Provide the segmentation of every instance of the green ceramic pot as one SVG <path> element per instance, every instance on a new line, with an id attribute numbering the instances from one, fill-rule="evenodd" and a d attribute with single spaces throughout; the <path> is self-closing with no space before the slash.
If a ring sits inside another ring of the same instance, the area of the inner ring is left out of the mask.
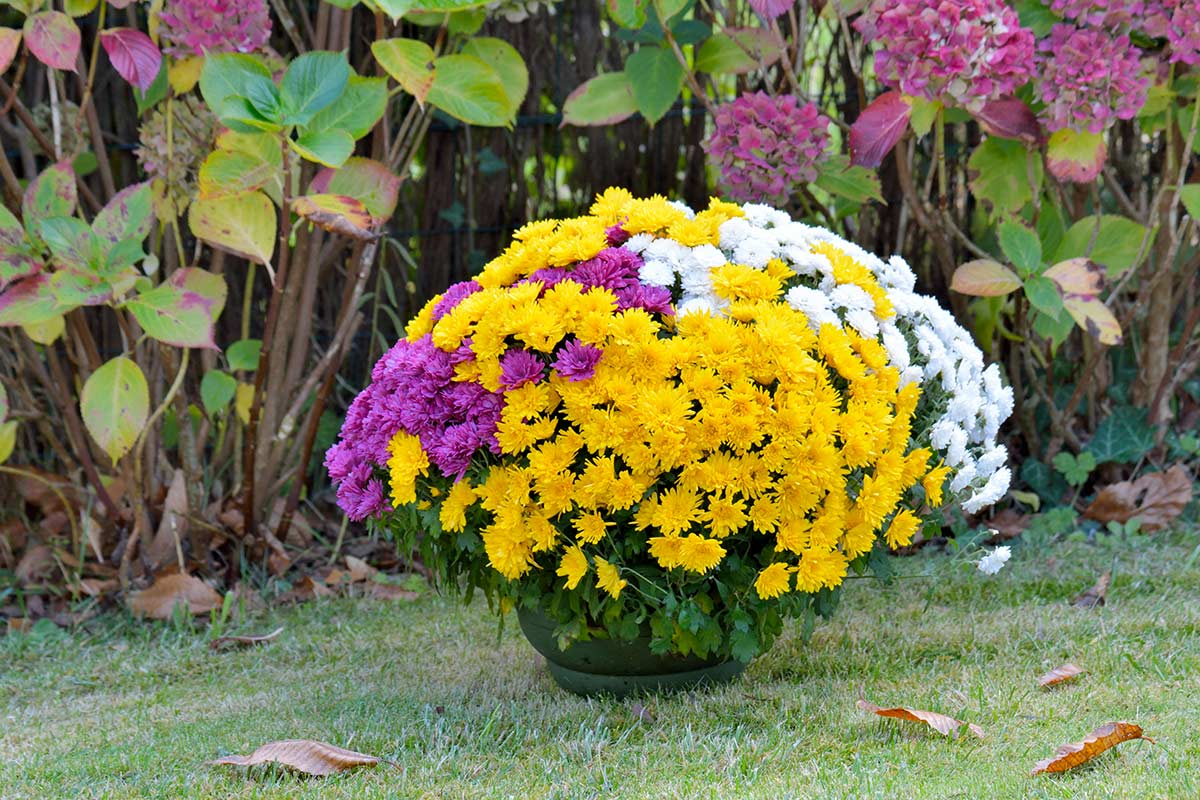
<path id="1" fill-rule="evenodd" d="M 720 658 L 710 659 L 673 655 L 659 656 L 650 651 L 651 637 L 647 634 L 632 641 L 601 639 L 572 643 L 566 651 L 560 650 L 554 632 L 555 622 L 540 611 L 518 609 L 518 618 L 521 629 L 534 648 L 545 657 L 551 675 L 562 688 L 583 696 L 605 694 L 620 697 L 636 693 L 683 690 L 705 685 L 717 685 L 732 681 L 745 669 L 745 663 Z"/>

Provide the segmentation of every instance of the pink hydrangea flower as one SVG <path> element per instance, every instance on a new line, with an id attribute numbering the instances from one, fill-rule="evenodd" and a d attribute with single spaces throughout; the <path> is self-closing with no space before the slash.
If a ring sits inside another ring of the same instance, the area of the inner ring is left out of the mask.
<path id="1" fill-rule="evenodd" d="M 1146 3 L 1141 0 L 1052 0 L 1051 9 L 1063 18 L 1074 21 L 1081 25 L 1111 27 L 1130 24 L 1142 18 L 1146 10 Z"/>
<path id="2" fill-rule="evenodd" d="M 731 198 L 742 201 L 785 203 L 796 184 L 816 181 L 818 166 L 824 159 L 829 138 L 828 127 L 831 121 L 820 113 L 814 103 L 802 104 L 793 96 L 772 97 L 762 92 L 744 95 L 719 107 L 714 114 L 716 129 L 714 135 L 703 144 L 707 154 L 720 170 L 722 184 Z"/>
<path id="3" fill-rule="evenodd" d="M 1049 37 L 1039 42 L 1037 60 L 1037 94 L 1046 105 L 1038 116 L 1051 133 L 1062 129 L 1085 130 L 1099 134 L 1118 119 L 1132 119 L 1145 102 L 1149 79 L 1143 75 L 1140 50 L 1132 45 L 1127 35 L 1114 36 L 1106 30 L 1093 28 L 1083 29 L 1060 23 L 1054 26 Z"/>
<path id="4" fill-rule="evenodd" d="M 795 4 L 795 0 L 749 0 L 749 4 L 753 10 L 766 19 L 772 20 L 786 13 Z"/>
<path id="5" fill-rule="evenodd" d="M 876 45 L 875 72 L 882 82 L 908 95 L 978 110 L 988 101 L 1007 95 L 1029 80 L 1034 51 L 1034 33 L 1021 27 L 1016 11 L 1004 0 L 877 0 L 854 26 Z"/>
<path id="6" fill-rule="evenodd" d="M 251 52 L 266 46 L 271 30 L 271 19 L 266 0 L 168 0 L 165 10 L 160 14 L 161 34 L 168 53 L 178 57 L 199 56 L 209 52 Z"/>
<path id="7" fill-rule="evenodd" d="M 1200 65 L 1200 0 L 1175 0 L 1173 13 L 1167 26 L 1166 34 L 1170 49 L 1170 61 L 1183 63 L 1192 66 Z"/>

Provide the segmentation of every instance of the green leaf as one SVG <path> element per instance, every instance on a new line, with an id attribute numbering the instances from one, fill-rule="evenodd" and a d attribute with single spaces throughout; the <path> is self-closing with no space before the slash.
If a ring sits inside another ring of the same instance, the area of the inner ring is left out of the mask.
<path id="1" fill-rule="evenodd" d="M 263 123 L 278 123 L 280 98 L 269 69 L 259 59 L 240 53 L 209 54 L 205 59 L 199 83 L 203 99 L 222 122 L 235 125 L 239 123 L 251 129 L 277 127 L 272 125 L 263 128 Z"/>
<path id="2" fill-rule="evenodd" d="M 1052 462 L 1057 471 L 1064 476 L 1070 486 L 1077 487 L 1082 486 L 1087 480 L 1091 472 L 1096 467 L 1096 460 L 1090 452 L 1084 451 L 1077 457 L 1066 451 L 1061 451 L 1053 458 Z"/>
<path id="3" fill-rule="evenodd" d="M 529 79 L 527 67 L 519 52 L 509 44 L 501 39 L 488 37 L 478 37 L 468 40 L 462 50 L 463 55 L 473 56 L 490 65 L 498 74 L 505 89 L 510 116 L 515 116 L 525 98 L 528 89 Z"/>
<path id="4" fill-rule="evenodd" d="M 133 93 L 138 114 L 141 115 L 167 97 L 169 86 L 169 71 L 165 58 L 160 65 L 159 70 L 151 84 L 144 91 L 137 86 L 132 86 Z"/>
<path id="5" fill-rule="evenodd" d="M 400 86 L 420 103 L 425 101 L 433 84 L 435 76 L 435 55 L 431 47 L 424 42 L 414 39 L 394 38 L 372 42 L 371 51 L 380 65 Z"/>
<path id="6" fill-rule="evenodd" d="M 1061 261 L 1086 256 L 1105 267 L 1110 276 L 1120 274 L 1133 266 L 1146 233 L 1146 227 L 1125 217 L 1114 215 L 1103 215 L 1098 218 L 1093 216 L 1081 220 L 1070 227 L 1059 244 L 1051 261 Z M 1087 251 L 1094 234 L 1096 239 L 1090 255 Z"/>
<path id="7" fill-rule="evenodd" d="M 313 194 L 345 195 L 359 200 L 376 220 L 385 220 L 391 216 L 396 206 L 401 179 L 392 173 L 380 162 L 361 157 L 351 157 L 340 169 L 324 169 L 315 176 L 308 191 Z"/>
<path id="8" fill-rule="evenodd" d="M 1190 184 L 1183 187 L 1180 192 L 1182 203 L 1185 209 L 1194 221 L 1200 222 L 1200 184 Z"/>
<path id="9" fill-rule="evenodd" d="M 0 421 L 4 421 L 7 417 L 10 410 L 10 406 L 6 390 L 3 384 L 0 384 Z"/>
<path id="10" fill-rule="evenodd" d="M 229 374 L 219 370 L 212 370 L 205 373 L 200 383 L 200 394 L 202 403 L 207 414 L 212 416 L 225 410 L 233 400 L 237 387 L 237 381 Z"/>
<path id="11" fill-rule="evenodd" d="M 623 28 L 638 29 L 645 25 L 647 20 L 647 9 L 650 0 L 606 0 L 606 5 L 610 18 Z"/>
<path id="12" fill-rule="evenodd" d="M 226 349 L 226 356 L 230 369 L 236 371 L 255 371 L 258 365 L 261 348 L 261 341 L 257 339 L 244 339 L 234 343 Z"/>
<path id="13" fill-rule="evenodd" d="M 1037 0 L 1016 0 L 1015 5 L 1019 18 L 1022 27 L 1031 29 L 1036 37 L 1041 38 L 1047 36 L 1054 25 L 1061 22 L 1060 18 L 1048 7 Z"/>
<path id="14" fill-rule="evenodd" d="M 873 200 L 883 202 L 879 178 L 875 171 L 860 165 L 850 165 L 848 157 L 840 154 L 833 154 L 818 166 L 818 175 L 815 185 L 833 195 L 844 198 L 854 203 L 863 203 Z"/>
<path id="15" fill-rule="evenodd" d="M 75 217 L 52 217 L 41 221 L 40 228 L 41 238 L 49 247 L 55 261 L 59 267 L 68 267 L 86 271 L 96 269 L 102 259 L 97 242 L 87 224 Z"/>
<path id="16" fill-rule="evenodd" d="M 431 104 L 453 117 L 469 124 L 493 127 L 507 126 L 512 120 L 514 110 L 510 108 L 508 92 L 498 72 L 485 62 L 474 56 L 457 54 L 439 57 L 435 63 L 435 78 L 427 99 Z"/>
<path id="17" fill-rule="evenodd" d="M 10 420 L 0 425 L 0 464 L 4 464 L 9 458 L 15 448 L 18 425 L 18 420 Z"/>
<path id="18" fill-rule="evenodd" d="M 1103 133 L 1063 129 L 1053 133 L 1047 142 L 1046 163 L 1050 173 L 1061 180 L 1090 185 L 1098 177 L 1106 159 L 1107 151 Z"/>
<path id="19" fill-rule="evenodd" d="M 1024 205 L 1032 200 L 1034 191 L 1040 191 L 1043 178 L 1041 159 L 1031 153 L 1021 142 L 997 137 L 988 137 L 977 147 L 968 160 L 971 191 L 988 207 L 994 219 L 1018 212 Z M 1033 178 L 1032 187 L 1030 181 L 1031 173 Z"/>
<path id="20" fill-rule="evenodd" d="M 1148 421 L 1148 410 L 1144 408 L 1136 408 L 1128 406 L 1117 406 L 1097 427 L 1094 435 L 1087 445 L 1087 450 L 1091 452 L 1098 463 L 1135 463 L 1154 447 L 1154 427 Z"/>
<path id="21" fill-rule="evenodd" d="M 354 139 L 347 131 L 334 129 L 335 130 L 310 130 L 291 143 L 292 148 L 306 159 L 333 168 L 340 167 L 354 151 Z"/>
<path id="22" fill-rule="evenodd" d="M 730 28 L 714 34 L 704 41 L 696 53 L 693 64 L 694 71 L 715 74 L 741 74 L 751 72 L 763 66 L 768 66 L 778 59 L 783 44 L 770 30 L 763 28 Z"/>
<path id="23" fill-rule="evenodd" d="M 0 296 L 0 326 L 36 325 L 47 321 L 61 314 L 63 310 L 60 305 L 49 275 L 43 272 L 12 283 Z"/>
<path id="24" fill-rule="evenodd" d="M 44 345 L 50 345 L 60 337 L 65 331 L 65 320 L 61 314 L 42 321 L 26 324 L 21 327 L 33 342 Z"/>
<path id="25" fill-rule="evenodd" d="M 671 51 L 655 46 L 642 46 L 627 58 L 624 69 L 628 75 L 637 76 L 636 80 L 631 80 L 635 100 L 639 110 L 651 126 L 657 123 L 673 105 L 683 85 L 685 73 Z"/>
<path id="26" fill-rule="evenodd" d="M 215 348 L 213 337 L 214 324 L 224 305 L 227 290 L 223 277 L 198 268 L 186 268 L 177 271 L 164 283 L 138 295 L 125 303 L 124 307 L 132 313 L 148 336 L 165 343 L 179 347 Z"/>
<path id="27" fill-rule="evenodd" d="M 997 297 L 1006 295 L 1021 287 L 1021 279 L 1004 265 L 990 259 L 979 259 L 960 265 L 952 275 L 951 290 L 968 295 L 980 297 Z"/>
<path id="28" fill-rule="evenodd" d="M 63 8 L 66 13 L 73 17 L 78 17 L 85 16 L 95 10 L 98 4 L 98 0 L 66 0 L 63 4 Z"/>
<path id="29" fill-rule="evenodd" d="M 1041 276 L 1035 276 L 1026 280 L 1024 284 L 1024 292 L 1032 306 L 1043 313 L 1057 320 L 1063 310 L 1062 298 L 1056 285 L 1051 279 Z"/>
<path id="30" fill-rule="evenodd" d="M 1037 271 L 1041 265 L 1042 248 L 1038 234 L 1023 224 L 1014 220 L 1006 220 L 998 226 L 997 234 L 1000 245 L 1005 255 L 1021 274 L 1027 276 Z"/>
<path id="31" fill-rule="evenodd" d="M 202 198 L 193 202 L 189 211 L 189 222 L 192 233 L 215 247 L 268 266 L 274 250 L 277 222 L 274 206 L 265 194 L 254 191 L 234 196 L 208 199 Z"/>
<path id="32" fill-rule="evenodd" d="M 110 248 L 123 240 L 134 239 L 140 242 L 149 235 L 153 222 L 152 192 L 149 181 L 128 186 L 116 194 L 113 198 L 96 216 L 91 227 L 93 233 Z"/>
<path id="33" fill-rule="evenodd" d="M 388 96 L 386 78 L 366 78 L 352 75 L 344 90 L 334 102 L 314 115 L 305 128 L 311 131 L 336 130 L 346 131 L 355 140 L 367 135 L 386 111 Z"/>
<path id="34" fill-rule="evenodd" d="M 81 395 L 81 413 L 88 432 L 115 463 L 131 449 L 147 421 L 149 409 L 149 396 L 148 385 L 140 367 L 130 359 L 120 355 L 102 365 L 85 382 Z"/>
<path id="35" fill-rule="evenodd" d="M 919 137 L 926 135 L 930 132 L 939 112 L 943 107 L 942 102 L 935 100 L 931 101 L 916 97 L 906 95 L 904 99 L 911 107 L 910 125 L 914 133 Z"/>
<path id="36" fill-rule="evenodd" d="M 265 187 L 269 183 L 280 178 L 282 171 L 280 162 L 272 163 L 253 153 L 218 149 L 213 151 L 201 165 L 198 174 L 199 198 L 210 199 L 239 194 Z"/>
<path id="37" fill-rule="evenodd" d="M 352 73 L 344 53 L 325 51 L 314 51 L 305 53 L 295 58 L 288 67 L 281 82 L 279 94 L 282 107 L 284 124 L 307 125 L 318 112 L 332 104 L 346 88 Z"/>
<path id="38" fill-rule="evenodd" d="M 636 113 L 637 107 L 631 82 L 624 71 L 602 74 L 592 78 L 578 87 L 567 96 L 563 106 L 563 123 L 578 126 L 611 125 L 624 120 Z"/>
<path id="39" fill-rule="evenodd" d="M 26 229 L 37 236 L 37 221 L 51 217 L 69 217 L 74 213 L 77 201 L 75 176 L 69 161 L 62 161 L 49 167 L 39 174 L 27 187 L 22 198 L 22 212 Z"/>

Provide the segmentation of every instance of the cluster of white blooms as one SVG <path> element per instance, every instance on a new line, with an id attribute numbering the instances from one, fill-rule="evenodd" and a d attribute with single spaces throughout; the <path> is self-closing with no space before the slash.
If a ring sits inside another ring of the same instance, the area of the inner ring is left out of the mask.
<path id="1" fill-rule="evenodd" d="M 674 289 L 679 313 L 720 313 L 727 303 L 713 292 L 710 270 L 730 262 L 763 270 L 772 259 L 779 259 L 798 275 L 798 283 L 787 290 L 787 302 L 804 313 L 815 330 L 825 323 L 844 324 L 884 345 L 892 365 L 900 371 L 902 383 L 920 382 L 922 390 L 915 429 L 922 442 L 938 452 L 954 473 L 948 488 L 962 500 L 963 509 L 972 514 L 1000 500 L 1012 480 L 1005 448 L 996 442 L 1000 424 L 1013 412 L 1013 391 L 1002 383 L 998 365 L 984 365 L 983 355 L 970 336 L 934 298 L 915 293 L 916 278 L 910 267 L 896 255 L 885 261 L 829 231 L 792 220 L 786 213 L 760 204 L 744 204 L 745 216 L 728 220 L 720 226 L 720 244 L 691 247 L 647 234 L 632 236 L 623 246 L 640 254 L 644 262 L 639 274 L 642 282 Z M 874 298 L 860 286 L 835 280 L 831 259 L 813 249 L 831 245 L 870 271 L 896 313 L 878 315 Z"/>

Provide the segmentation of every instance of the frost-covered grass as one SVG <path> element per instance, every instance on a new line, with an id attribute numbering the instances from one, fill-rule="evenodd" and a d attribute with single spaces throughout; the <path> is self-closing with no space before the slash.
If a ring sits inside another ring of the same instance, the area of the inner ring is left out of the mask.
<path id="1" fill-rule="evenodd" d="M 711 691 L 634 700 L 579 699 L 557 689 L 510 619 L 501 636 L 482 602 L 465 608 L 432 596 L 407 604 L 338 599 L 270 612 L 239 624 L 246 633 L 286 626 L 280 639 L 259 649 L 213 654 L 205 632 L 138 623 L 115 614 L 78 635 L 0 639 L 0 798 L 105 797 L 535 798 L 1179 798 L 1200 796 L 1200 537 L 1193 531 L 1123 540 L 1072 541 L 1038 551 L 1018 548 L 1010 565 L 993 579 L 964 571 L 937 580 L 851 581 L 837 618 L 819 626 L 809 644 L 790 633 L 734 685 Z M 316 738 L 390 759 L 395 765 L 316 780 L 262 768 L 251 773 L 204 765 L 219 754 L 246 753 L 271 739 Z M 1128 742 L 1084 769 L 1061 776 L 1028 776 L 1033 763 L 1109 720 L 1137 721 L 1160 743 Z M 854 707 L 857 698 L 939 711 L 983 725 L 989 738 L 949 740 L 915 725 L 868 716 Z M 1089 611 L 1068 607 L 1070 597 L 1115 566 L 1108 606 Z M 1045 693 L 1036 686 L 1037 676 L 1069 659 L 1089 671 L 1078 683 Z M 924 555 L 896 561 L 897 572 L 912 574 L 946 563 L 943 556 Z"/>

